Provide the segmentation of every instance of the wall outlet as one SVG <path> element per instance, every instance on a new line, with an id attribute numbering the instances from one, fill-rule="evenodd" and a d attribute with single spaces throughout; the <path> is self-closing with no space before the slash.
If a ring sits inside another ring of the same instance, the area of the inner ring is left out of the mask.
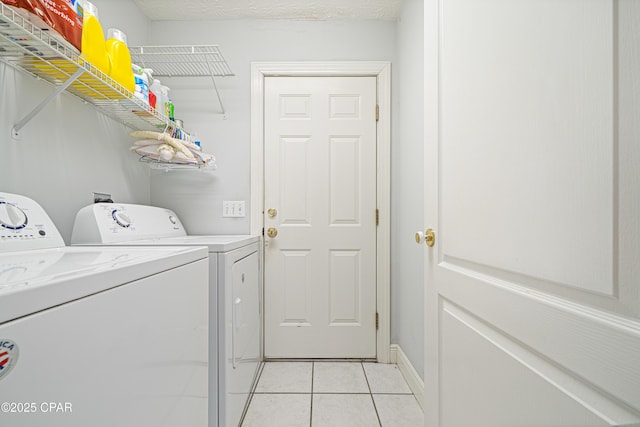
<path id="1" fill-rule="evenodd" d="M 223 217 L 245 217 L 245 201 L 223 201 Z"/>

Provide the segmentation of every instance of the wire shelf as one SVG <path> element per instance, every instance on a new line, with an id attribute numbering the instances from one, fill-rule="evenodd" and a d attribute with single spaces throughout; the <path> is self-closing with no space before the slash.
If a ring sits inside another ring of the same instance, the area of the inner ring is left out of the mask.
<path id="1" fill-rule="evenodd" d="M 34 108 L 32 112 L 13 126 L 12 136 L 19 140 L 19 131 L 60 92 L 66 91 L 93 106 L 106 115 L 136 130 L 175 130 L 176 124 L 147 103 L 137 98 L 128 90 L 84 59 L 74 47 L 56 33 L 41 29 L 10 7 L 0 3 L 0 62 L 47 82 L 56 87 L 55 91 Z M 233 76 L 217 46 L 153 46 L 130 48 L 132 61 L 147 68 L 153 68 L 157 76 Z M 215 160 L 198 156 L 197 163 L 167 163 L 140 153 L 140 163 L 146 163 L 152 168 L 166 170 L 216 170 Z M 183 139 L 190 140 L 190 135 L 180 128 Z"/>
<path id="2" fill-rule="evenodd" d="M 213 162 L 206 162 L 208 163 L 199 162 L 194 164 L 190 163 L 184 163 L 166 162 L 144 155 L 139 158 L 139 162 L 147 164 L 151 169 L 155 169 L 167 171 L 181 170 L 192 171 L 192 170 L 213 171 L 217 169 L 217 165 Z"/>
<path id="3" fill-rule="evenodd" d="M 163 129 L 169 124 L 168 118 L 163 114 L 150 107 L 147 103 L 134 97 L 132 93 L 81 57 L 76 49 L 55 33 L 38 28 L 10 7 L 0 3 L 0 61 L 59 87 L 71 79 L 81 69 L 81 75 L 71 82 L 66 91 L 94 106 L 106 115 L 134 129 L 144 130 Z"/>
<path id="4" fill-rule="evenodd" d="M 226 116 L 226 111 L 219 91 L 215 81 L 215 77 L 223 77 L 234 76 L 220 50 L 218 45 L 200 45 L 192 46 L 185 45 L 181 46 L 144 46 L 130 47 L 132 62 L 144 68 L 152 69 L 154 77 L 210 77 L 222 112 Z"/>
<path id="5" fill-rule="evenodd" d="M 198 46 L 144 46 L 130 47 L 132 62 L 146 68 L 153 68 L 153 75 L 159 77 L 189 77 L 198 76 L 207 77 L 230 76 L 234 75 L 221 52 L 218 45 L 200 45 Z"/>

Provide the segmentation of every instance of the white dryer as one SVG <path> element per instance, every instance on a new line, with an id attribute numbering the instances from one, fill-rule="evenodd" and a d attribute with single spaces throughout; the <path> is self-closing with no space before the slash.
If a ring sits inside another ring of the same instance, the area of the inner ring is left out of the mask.
<path id="1" fill-rule="evenodd" d="M 29 198 L 7 193 L 0 194 L 0 424 L 14 427 L 44 425 L 52 427 L 121 426 L 205 426 L 207 422 L 207 402 L 208 276 L 207 253 L 204 248 L 188 247 L 65 247 L 63 239 L 41 206 Z"/>
<path id="2" fill-rule="evenodd" d="M 249 402 L 262 358 L 261 348 L 261 318 L 259 284 L 260 260 L 259 236 L 227 236 L 221 235 L 199 236 L 188 235 L 176 214 L 168 209 L 142 205 L 99 203 L 81 209 L 77 214 L 72 234 L 72 245 L 134 245 L 139 246 L 162 245 L 186 245 L 207 246 L 209 251 L 210 309 L 209 341 L 210 359 L 209 384 L 209 427 L 237 427 Z"/>

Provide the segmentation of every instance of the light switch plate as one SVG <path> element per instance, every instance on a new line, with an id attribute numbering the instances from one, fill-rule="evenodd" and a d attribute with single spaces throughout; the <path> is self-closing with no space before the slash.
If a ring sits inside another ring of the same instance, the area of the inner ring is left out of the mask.
<path id="1" fill-rule="evenodd" d="M 223 217 L 245 217 L 245 201 L 223 201 Z"/>

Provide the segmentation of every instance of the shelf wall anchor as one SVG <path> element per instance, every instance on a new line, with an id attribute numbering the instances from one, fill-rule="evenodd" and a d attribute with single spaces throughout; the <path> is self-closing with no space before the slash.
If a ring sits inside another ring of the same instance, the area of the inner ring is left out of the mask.
<path id="1" fill-rule="evenodd" d="M 41 111 L 55 98 L 64 91 L 79 77 L 86 71 L 84 69 L 80 68 L 60 86 L 57 86 L 53 93 L 52 93 L 39 104 L 28 114 L 14 125 L 11 131 L 12 138 L 16 140 L 20 140 L 20 130 L 22 129 Z"/>

